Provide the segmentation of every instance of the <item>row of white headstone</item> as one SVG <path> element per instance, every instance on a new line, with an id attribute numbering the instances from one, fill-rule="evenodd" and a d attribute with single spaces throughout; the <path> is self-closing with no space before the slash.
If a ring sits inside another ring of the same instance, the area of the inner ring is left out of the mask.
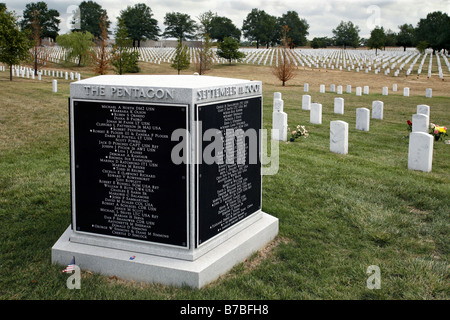
<path id="1" fill-rule="evenodd" d="M 427 105 L 417 105 L 417 113 L 412 118 L 412 131 L 410 135 L 408 159 L 408 169 L 429 172 L 431 171 L 433 148 L 433 136 L 428 134 L 430 107 Z M 288 115 L 283 111 L 284 107 L 284 102 L 280 93 L 275 91 L 273 103 L 273 116 L 272 131 L 272 140 L 287 141 L 287 123 Z M 340 120 L 330 121 L 330 151 L 339 154 L 348 154 L 348 123 Z M 302 110 L 310 110 L 310 123 L 315 124 L 322 124 L 322 104 L 316 103 L 311 103 L 311 95 L 303 95 L 302 100 Z M 370 125 L 370 110 L 366 108 L 356 108 L 356 130 L 365 131 L 369 131 Z M 383 120 L 384 106 L 384 102 L 380 101 L 373 101 L 372 106 L 372 119 Z M 334 114 L 344 114 L 344 98 L 336 97 L 334 103 Z"/>
<path id="2" fill-rule="evenodd" d="M 368 85 L 363 87 L 356 87 L 356 96 L 362 96 L 362 94 L 369 95 L 370 89 Z M 331 84 L 330 87 L 330 92 L 332 93 L 343 94 L 343 86 L 339 85 Z M 425 96 L 428 98 L 432 98 L 432 89 L 428 87 L 425 91 Z M 389 87 L 382 87 L 382 95 L 386 97 L 389 93 Z M 405 87 L 403 91 L 403 96 L 408 97 L 410 96 L 410 88 Z M 319 93 L 326 93 L 325 85 L 321 84 L 319 87 Z M 346 89 L 346 93 L 351 95 L 352 91 L 352 86 L 347 84 Z M 304 87 L 304 92 L 309 92 L 309 84 L 305 82 Z M 392 91 L 397 93 L 398 89 L 397 84 L 393 84 Z"/>
<path id="3" fill-rule="evenodd" d="M 73 81 L 76 80 L 81 81 L 81 74 L 77 72 L 71 72 L 55 70 L 50 70 L 44 69 L 37 72 L 38 80 L 42 80 L 42 76 L 48 76 L 60 78 L 65 78 L 65 80 L 69 80 Z M 35 70 L 31 68 L 27 67 L 19 66 L 13 66 L 12 71 L 12 77 L 19 77 L 31 79 L 35 80 Z M 5 66 L 0 66 L 0 71 L 6 71 Z"/>

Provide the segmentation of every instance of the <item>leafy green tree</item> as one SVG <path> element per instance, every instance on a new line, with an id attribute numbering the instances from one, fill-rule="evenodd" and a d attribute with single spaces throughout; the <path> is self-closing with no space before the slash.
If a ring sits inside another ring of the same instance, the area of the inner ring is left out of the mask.
<path id="1" fill-rule="evenodd" d="M 58 35 L 60 19 L 59 18 L 60 15 L 58 11 L 53 9 L 49 9 L 46 3 L 42 1 L 39 2 L 26 4 L 26 8 L 23 12 L 23 18 L 20 22 L 20 27 L 24 30 L 28 30 L 32 31 L 33 27 L 33 23 L 35 23 L 36 19 L 38 24 L 40 28 L 39 38 L 41 39 L 47 37 L 51 38 L 55 40 Z"/>
<path id="2" fill-rule="evenodd" d="M 56 38 L 56 42 L 62 47 L 68 50 L 69 53 L 66 59 L 77 58 L 78 60 L 78 66 L 81 66 L 81 62 L 84 57 L 88 56 L 93 43 L 94 36 L 88 31 L 84 32 L 79 32 L 76 31 L 61 35 Z"/>
<path id="3" fill-rule="evenodd" d="M 280 27 L 287 25 L 289 29 L 287 36 L 291 40 L 290 43 L 291 47 L 302 46 L 306 46 L 307 42 L 306 36 L 310 33 L 308 32 L 309 26 L 305 19 L 300 19 L 297 12 L 293 11 L 289 11 L 282 15 L 279 19 L 279 23 Z"/>
<path id="4" fill-rule="evenodd" d="M 440 11 L 436 11 L 428 14 L 426 18 L 419 21 L 416 30 L 416 37 L 418 42 L 426 41 L 433 50 L 434 52 L 435 50 L 448 49 L 450 46 L 450 18 L 447 14 Z"/>
<path id="5" fill-rule="evenodd" d="M 198 60 L 197 60 L 195 65 L 196 69 L 199 74 L 200 75 L 204 74 L 212 68 L 213 64 L 213 53 L 211 49 L 212 45 L 209 35 L 207 33 L 203 35 L 202 41 L 200 46 L 198 49 Z"/>
<path id="6" fill-rule="evenodd" d="M 218 49 L 217 51 L 217 55 L 229 61 L 229 64 L 231 64 L 232 60 L 238 60 L 238 61 L 244 58 L 245 56 L 244 52 L 239 51 L 239 41 L 231 37 L 225 37 L 223 41 L 219 43 Z"/>
<path id="7" fill-rule="evenodd" d="M 122 75 L 124 72 L 125 59 L 125 55 L 128 49 L 132 44 L 133 41 L 129 38 L 129 34 L 127 29 L 123 20 L 119 19 L 117 27 L 115 33 L 115 42 L 112 53 L 113 57 L 111 63 L 113 65 L 115 73 Z"/>
<path id="8" fill-rule="evenodd" d="M 211 38 L 216 40 L 221 43 L 227 37 L 231 37 L 237 40 L 239 40 L 241 36 L 241 32 L 233 23 L 229 18 L 225 17 L 217 16 L 217 15 L 211 18 L 209 29 L 209 33 Z"/>
<path id="9" fill-rule="evenodd" d="M 397 34 L 393 31 L 390 29 L 388 29 L 385 33 L 385 43 L 384 47 L 386 48 L 386 46 L 392 47 L 397 45 Z"/>
<path id="10" fill-rule="evenodd" d="M 359 46 L 360 41 L 359 34 L 360 30 L 358 26 L 356 26 L 350 21 L 347 22 L 341 21 L 339 25 L 334 29 L 332 30 L 334 37 L 335 44 L 339 46 L 343 45 L 345 50 L 347 46 L 351 46 L 355 48 Z"/>
<path id="11" fill-rule="evenodd" d="M 172 62 L 171 67 L 177 70 L 179 75 L 181 70 L 185 70 L 189 68 L 190 64 L 190 59 L 189 50 L 187 46 L 182 44 L 184 43 L 179 39 L 174 58 L 173 58 Z"/>
<path id="12" fill-rule="evenodd" d="M 251 41 L 256 41 L 256 47 L 259 48 L 259 46 L 265 44 L 268 48 L 271 43 L 278 43 L 280 38 L 280 32 L 278 27 L 277 18 L 268 14 L 263 10 L 259 10 L 255 8 L 249 13 L 243 23 L 242 31 L 245 38 Z"/>
<path id="13" fill-rule="evenodd" d="M 187 14 L 176 12 L 172 12 L 170 13 L 166 13 L 164 20 L 164 25 L 166 25 L 166 29 L 163 33 L 163 37 L 167 38 L 172 37 L 177 38 L 182 40 L 180 41 L 186 40 L 190 40 L 195 38 L 195 34 L 198 28 L 194 20 Z"/>
<path id="14" fill-rule="evenodd" d="M 383 48 L 386 42 L 386 36 L 383 27 L 377 27 L 371 31 L 371 35 L 367 43 L 368 47 L 372 49 L 376 49 L 376 56 L 377 54 L 377 50 Z"/>
<path id="15" fill-rule="evenodd" d="M 414 46 L 415 42 L 415 28 L 410 24 L 404 24 L 399 26 L 400 31 L 397 35 L 397 43 L 398 45 L 403 47 L 405 52 L 407 47 L 411 47 Z"/>
<path id="16" fill-rule="evenodd" d="M 325 37 L 316 37 L 310 42 L 310 46 L 315 49 L 320 48 L 326 48 L 327 46 L 327 38 Z"/>
<path id="17" fill-rule="evenodd" d="M 72 21 L 73 26 L 72 31 L 88 32 L 96 38 L 101 37 L 102 31 L 99 23 L 104 16 L 107 17 L 107 14 L 106 10 L 102 8 L 99 4 L 93 1 L 82 1 L 79 6 L 79 15 L 80 19 L 79 24 L 79 28 L 76 28 L 77 23 L 76 21 Z M 106 18 L 106 27 L 109 28 L 111 22 Z"/>
<path id="18" fill-rule="evenodd" d="M 118 21 L 123 21 L 126 28 L 130 37 L 133 41 L 133 47 L 138 46 L 136 47 L 140 47 L 140 42 L 146 40 L 157 40 L 159 35 L 160 31 L 157 20 L 153 18 L 153 14 L 151 8 L 143 3 L 138 3 L 132 7 L 128 5 L 127 9 L 121 11 L 119 16 Z"/>
<path id="19" fill-rule="evenodd" d="M 10 70 L 10 81 L 12 81 L 12 66 L 21 62 L 29 57 L 29 50 L 32 46 L 32 44 L 29 40 L 26 33 L 20 30 L 17 24 L 17 19 L 13 13 L 7 11 L 5 6 L 0 6 L 0 62 L 7 64 Z"/>

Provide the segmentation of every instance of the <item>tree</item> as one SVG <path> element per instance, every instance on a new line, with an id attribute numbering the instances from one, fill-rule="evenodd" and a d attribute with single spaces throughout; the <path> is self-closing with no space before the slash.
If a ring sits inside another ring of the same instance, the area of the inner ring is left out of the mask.
<path id="1" fill-rule="evenodd" d="M 7 11 L 5 6 L 0 6 L 0 62 L 7 64 L 10 70 L 10 81 L 12 81 L 12 65 L 18 64 L 22 61 L 27 59 L 29 55 L 29 50 L 32 45 L 25 32 L 20 30 L 17 24 L 17 20 L 13 13 Z"/>
<path id="2" fill-rule="evenodd" d="M 415 34 L 418 42 L 426 41 L 433 50 L 433 54 L 435 50 L 447 49 L 450 45 L 450 18 L 447 14 L 440 11 L 436 11 L 428 14 L 426 19 L 420 19 L 417 26 Z"/>
<path id="3" fill-rule="evenodd" d="M 341 21 L 339 25 L 334 29 L 332 31 L 334 35 L 335 44 L 339 46 L 343 45 L 345 50 L 347 46 L 358 47 L 359 45 L 359 34 L 360 30 L 358 26 L 356 26 L 350 21 L 347 22 Z"/>
<path id="4" fill-rule="evenodd" d="M 113 66 L 116 73 L 120 75 L 128 71 L 129 73 L 127 66 L 129 58 L 130 52 L 128 52 L 129 48 L 132 46 L 133 40 L 130 39 L 127 29 L 123 20 L 118 20 L 118 24 L 115 33 L 115 42 L 114 47 L 112 53 L 112 58 L 111 63 Z"/>
<path id="5" fill-rule="evenodd" d="M 81 62 L 83 57 L 88 56 L 93 43 L 94 36 L 89 32 L 81 32 L 75 31 L 65 34 L 61 35 L 57 37 L 56 42 L 62 47 L 68 50 L 68 55 L 65 59 L 78 58 L 78 66 L 81 66 Z"/>
<path id="6" fill-rule="evenodd" d="M 40 45 L 41 43 L 41 32 L 42 28 L 39 17 L 40 17 L 40 13 L 36 9 L 33 13 L 33 19 L 31 23 L 31 31 L 30 35 L 34 47 L 32 53 L 33 58 L 34 62 L 34 74 L 37 75 L 38 73 L 38 69 L 40 65 L 45 63 L 47 59 L 46 51 L 42 49 Z"/>
<path id="7" fill-rule="evenodd" d="M 308 32 L 309 26 L 305 19 L 300 19 L 297 12 L 293 11 L 288 11 L 287 13 L 283 14 L 281 18 L 279 18 L 279 26 L 283 26 L 287 25 L 289 27 L 289 31 L 287 35 L 291 40 L 290 46 L 294 47 L 299 46 L 306 46 L 307 42 L 306 36 L 310 33 Z"/>
<path id="8" fill-rule="evenodd" d="M 277 18 L 268 14 L 263 10 L 259 10 L 255 8 L 249 13 L 243 23 L 242 31 L 244 36 L 251 41 L 256 41 L 257 49 L 262 44 L 266 44 L 267 48 L 271 44 L 269 43 L 278 42 L 279 35 L 279 31 L 277 27 Z"/>
<path id="9" fill-rule="evenodd" d="M 225 37 L 223 41 L 219 43 L 218 49 L 217 51 L 217 55 L 229 61 L 230 65 L 233 59 L 238 61 L 245 57 L 245 55 L 243 52 L 239 51 L 239 41 L 231 37 Z"/>
<path id="10" fill-rule="evenodd" d="M 140 42 L 146 40 L 157 40 L 159 35 L 160 31 L 157 20 L 153 18 L 153 14 L 151 8 L 143 3 L 138 3 L 132 7 L 128 5 L 127 9 L 121 11 L 118 20 L 123 22 L 131 39 L 133 40 L 133 47 L 135 47 L 137 42 L 137 47 L 140 47 Z"/>
<path id="11" fill-rule="evenodd" d="M 414 36 L 415 30 L 412 24 L 404 24 L 399 26 L 400 31 L 397 35 L 397 44 L 403 47 L 405 52 L 407 47 L 411 47 L 414 46 L 415 42 L 415 34 Z"/>
<path id="12" fill-rule="evenodd" d="M 222 17 L 215 15 L 210 21 L 208 33 L 210 34 L 211 39 L 214 39 L 221 43 L 226 37 L 230 37 L 239 40 L 241 36 L 241 32 L 233 23 L 230 19 L 226 17 Z"/>
<path id="13" fill-rule="evenodd" d="M 200 75 L 204 74 L 212 68 L 213 63 L 212 59 L 213 55 L 211 48 L 212 46 L 209 35 L 205 34 L 203 38 L 200 46 L 198 52 L 198 58 L 195 65 L 196 69 L 199 74 Z"/>
<path id="14" fill-rule="evenodd" d="M 72 21 L 73 26 L 72 31 L 88 32 L 96 38 L 100 37 L 102 32 L 99 23 L 103 16 L 107 16 L 106 10 L 102 8 L 99 4 L 93 1 L 83 1 L 79 6 L 79 15 L 75 15 L 80 17 L 79 26 L 77 26 L 77 21 Z M 110 22 L 106 17 L 106 27 L 109 28 Z"/>
<path id="15" fill-rule="evenodd" d="M 281 41 L 282 45 L 281 53 L 278 57 L 278 61 L 276 63 L 272 68 L 272 73 L 282 82 L 282 86 L 285 86 L 285 83 L 295 77 L 296 73 L 296 68 L 294 64 L 289 56 L 289 52 L 288 48 L 292 46 L 290 42 L 292 42 L 288 36 L 289 30 L 289 26 L 283 26 L 281 31 L 282 35 Z"/>
<path id="16" fill-rule="evenodd" d="M 174 58 L 173 58 L 172 62 L 171 67 L 177 70 L 179 75 L 181 70 L 184 70 L 189 68 L 190 64 L 190 57 L 187 45 L 183 45 L 183 42 L 179 39 Z"/>
<path id="17" fill-rule="evenodd" d="M 383 48 L 385 44 L 386 40 L 386 36 L 383 27 L 377 27 L 371 31 L 371 35 L 367 43 L 368 47 L 372 49 L 376 49 L 376 56 L 377 54 L 377 50 Z"/>
<path id="18" fill-rule="evenodd" d="M 166 25 L 166 28 L 162 36 L 166 38 L 172 37 L 177 38 L 182 40 L 180 41 L 186 40 L 195 39 L 195 33 L 198 28 L 195 22 L 188 14 L 184 14 L 177 12 L 170 13 L 166 13 L 164 20 L 164 25 Z"/>
<path id="19" fill-rule="evenodd" d="M 93 71 L 98 74 L 102 75 L 106 74 L 110 64 L 111 58 L 107 52 L 108 40 L 107 19 L 106 15 L 101 17 L 99 24 L 101 31 L 101 35 L 97 39 L 98 46 L 97 50 L 93 50 L 90 52 L 93 63 Z"/>
<path id="20" fill-rule="evenodd" d="M 58 11 L 53 9 L 48 9 L 46 2 L 39 2 L 33 3 L 26 4 L 26 8 L 23 12 L 23 18 L 20 22 L 20 26 L 22 30 L 31 30 L 34 34 L 33 25 L 39 25 L 39 39 L 42 39 L 46 37 L 51 38 L 55 40 L 58 35 L 60 19 L 59 18 L 60 15 Z"/>
<path id="21" fill-rule="evenodd" d="M 385 41 L 384 48 L 385 50 L 386 46 L 393 47 L 397 45 L 397 34 L 390 29 L 388 29 L 385 33 Z"/>
<path id="22" fill-rule="evenodd" d="M 325 48 L 328 46 L 329 40 L 327 37 L 316 37 L 310 42 L 310 46 L 315 49 L 320 48 Z"/>

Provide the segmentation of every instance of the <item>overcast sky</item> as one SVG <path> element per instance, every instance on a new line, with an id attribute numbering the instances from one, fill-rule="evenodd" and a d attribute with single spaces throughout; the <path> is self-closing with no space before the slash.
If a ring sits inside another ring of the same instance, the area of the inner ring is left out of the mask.
<path id="1" fill-rule="evenodd" d="M 450 0 L 316 0 L 182 0 L 147 1 L 143 0 L 95 0 L 106 10 L 114 28 L 116 24 L 116 18 L 120 15 L 120 11 L 137 3 L 145 3 L 151 8 L 155 19 L 157 19 L 161 30 L 164 30 L 163 19 L 167 12 L 175 12 L 188 13 L 195 21 L 200 14 L 209 10 L 216 13 L 220 16 L 225 16 L 231 19 L 238 28 L 242 28 L 242 24 L 247 15 L 253 8 L 257 8 L 277 17 L 291 10 L 296 11 L 300 17 L 306 19 L 310 26 L 308 38 L 324 36 L 332 36 L 332 31 L 342 20 L 351 21 L 360 27 L 360 36 L 367 38 L 374 27 L 379 25 L 397 32 L 400 24 L 407 23 L 416 25 L 419 20 L 426 17 L 427 13 L 435 11 L 442 11 L 450 14 Z M 59 10 L 61 20 L 60 33 L 64 33 L 70 30 L 70 23 L 71 13 L 82 0 L 47 0 L 48 8 Z M 0 0 L 0 2 L 6 2 L 8 10 L 14 10 L 20 17 L 26 4 L 32 2 L 36 2 L 40 0 Z"/>

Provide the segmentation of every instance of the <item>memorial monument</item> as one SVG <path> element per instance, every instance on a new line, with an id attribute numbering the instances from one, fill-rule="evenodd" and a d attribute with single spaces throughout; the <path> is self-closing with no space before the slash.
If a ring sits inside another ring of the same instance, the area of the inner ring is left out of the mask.
<path id="1" fill-rule="evenodd" d="M 257 81 L 200 76 L 127 75 L 123 76 L 100 76 L 72 83 L 69 103 L 72 219 L 71 224 L 52 248 L 52 262 L 66 266 L 73 257 L 80 269 L 131 280 L 199 288 L 223 274 L 273 239 L 278 234 L 278 219 L 262 212 L 261 138 L 262 130 L 262 83 Z"/>

